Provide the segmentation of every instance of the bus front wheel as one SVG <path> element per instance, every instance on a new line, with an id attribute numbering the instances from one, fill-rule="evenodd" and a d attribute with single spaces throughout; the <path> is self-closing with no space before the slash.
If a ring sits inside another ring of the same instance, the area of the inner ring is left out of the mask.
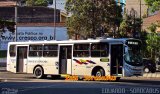
<path id="1" fill-rule="evenodd" d="M 43 68 L 39 66 L 34 69 L 34 74 L 36 77 L 36 78 L 40 79 L 44 77 L 45 76 L 44 73 Z"/>

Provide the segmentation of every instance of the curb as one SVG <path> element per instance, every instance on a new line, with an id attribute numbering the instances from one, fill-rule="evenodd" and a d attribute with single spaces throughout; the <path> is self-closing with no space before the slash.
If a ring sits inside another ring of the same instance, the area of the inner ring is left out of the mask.
<path id="1" fill-rule="evenodd" d="M 145 80 L 151 80 L 160 81 L 160 78 L 158 77 L 146 77 L 140 76 L 142 77 L 130 77 L 132 78 L 127 77 L 123 77 L 122 79 L 127 80 L 140 80 L 138 81 Z"/>
<path id="2" fill-rule="evenodd" d="M 144 76 L 142 77 L 153 77 L 160 78 L 160 74 L 156 73 L 147 73 L 142 75 Z"/>

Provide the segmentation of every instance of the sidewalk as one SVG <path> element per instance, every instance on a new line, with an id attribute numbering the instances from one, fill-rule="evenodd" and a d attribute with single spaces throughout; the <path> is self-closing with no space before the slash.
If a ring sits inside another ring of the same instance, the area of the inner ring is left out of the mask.
<path id="1" fill-rule="evenodd" d="M 33 74 L 17 73 L 15 73 L 9 72 L 5 70 L 0 70 L 0 82 L 3 82 L 7 80 L 14 80 L 12 81 L 17 80 L 25 80 L 23 81 L 27 80 L 25 81 L 36 78 L 33 76 Z"/>
<path id="2" fill-rule="evenodd" d="M 155 72 L 157 73 L 145 73 L 144 72 L 143 77 L 151 77 L 149 78 L 153 77 L 156 77 L 160 79 L 160 72 Z"/>
<path id="3" fill-rule="evenodd" d="M 135 80 L 139 81 L 144 80 L 149 80 L 160 81 L 160 78 L 158 77 L 145 77 L 142 76 L 138 77 L 123 77 L 120 79 L 129 80 Z"/>

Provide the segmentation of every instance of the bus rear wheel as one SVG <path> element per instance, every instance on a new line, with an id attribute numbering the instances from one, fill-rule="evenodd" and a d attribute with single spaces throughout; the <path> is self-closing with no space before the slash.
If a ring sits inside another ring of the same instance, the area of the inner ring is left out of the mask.
<path id="1" fill-rule="evenodd" d="M 96 71 L 94 76 L 96 76 L 100 77 L 105 75 L 104 72 L 104 70 L 102 69 L 100 69 Z"/>
<path id="2" fill-rule="evenodd" d="M 45 77 L 44 72 L 42 67 L 39 66 L 34 69 L 34 74 L 36 77 L 36 78 L 40 79 Z"/>
<path id="3" fill-rule="evenodd" d="M 116 77 L 116 80 L 114 81 L 119 81 L 121 77 Z"/>

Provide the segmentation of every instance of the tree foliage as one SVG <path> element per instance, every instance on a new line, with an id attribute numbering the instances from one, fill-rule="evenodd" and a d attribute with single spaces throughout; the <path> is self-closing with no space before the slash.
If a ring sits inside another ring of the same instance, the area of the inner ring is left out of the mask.
<path id="1" fill-rule="evenodd" d="M 15 27 L 15 22 L 6 21 L 0 20 L 0 32 L 5 32 L 5 28 L 7 28 L 10 32 L 14 33 L 12 32 L 15 32 L 15 28 L 14 25 Z"/>
<path id="2" fill-rule="evenodd" d="M 137 17 L 125 14 L 124 18 L 120 25 L 120 36 L 123 37 L 129 37 L 140 38 L 141 36 L 140 37 L 141 33 L 140 30 L 141 32 L 140 27 L 142 22 L 141 22 L 140 18 L 137 18 Z"/>
<path id="3" fill-rule="evenodd" d="M 46 0 L 26 0 L 26 5 L 29 6 L 47 6 L 48 5 L 48 1 Z"/>
<path id="4" fill-rule="evenodd" d="M 147 49 L 148 57 L 154 60 L 154 62 L 156 58 L 159 57 L 160 57 L 160 36 L 156 33 L 156 29 L 158 26 L 158 24 L 151 24 L 151 26 L 147 29 L 149 29 L 151 33 L 147 34 L 147 41 L 146 39 Z"/>
<path id="5" fill-rule="evenodd" d="M 145 1 L 150 8 L 152 12 L 154 12 L 158 10 L 160 10 L 160 0 L 145 0 Z"/>
<path id="6" fill-rule="evenodd" d="M 67 0 L 65 8 L 67 11 L 67 12 L 71 14 L 67 21 L 68 32 L 70 36 L 74 36 L 72 35 L 77 34 L 84 38 L 91 37 L 97 37 L 103 35 L 108 32 L 110 31 L 117 26 L 119 26 L 120 22 L 122 18 L 122 13 L 121 15 L 122 10 L 120 5 L 119 7 L 114 0 Z"/>
<path id="7" fill-rule="evenodd" d="M 152 58 L 154 60 L 157 58 L 155 57 L 160 57 L 160 35 L 159 37 L 157 33 L 153 33 L 153 32 L 149 34 L 148 33 L 146 42 L 147 44 L 147 51 L 151 59 Z"/>

